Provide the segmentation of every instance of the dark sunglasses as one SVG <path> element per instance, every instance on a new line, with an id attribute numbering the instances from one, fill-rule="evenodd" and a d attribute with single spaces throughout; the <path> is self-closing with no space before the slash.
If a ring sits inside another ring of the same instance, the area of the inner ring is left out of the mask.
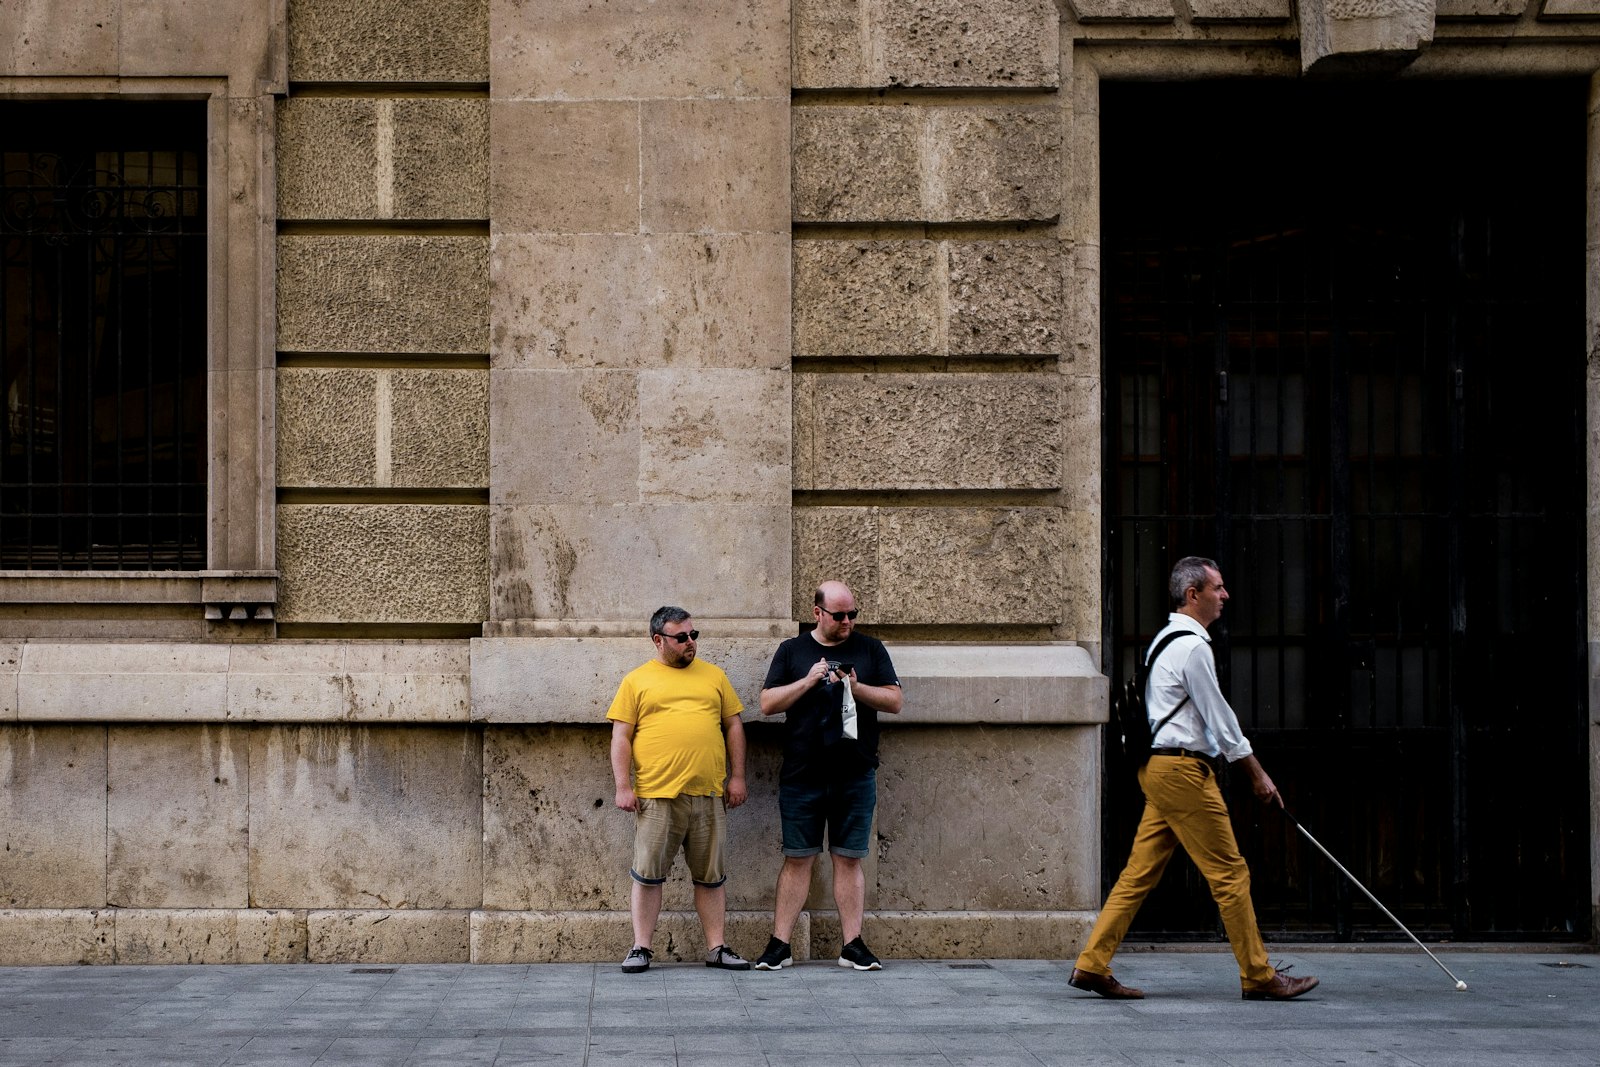
<path id="1" fill-rule="evenodd" d="M 821 609 L 823 614 L 831 616 L 835 622 L 841 622 L 847 619 L 854 620 L 859 616 L 859 609 L 847 611 L 828 611 L 825 609 Z"/>
<path id="2" fill-rule="evenodd" d="M 685 644 L 691 640 L 697 640 L 700 635 L 698 629 L 676 634 L 661 633 L 657 635 L 675 641 L 680 645 Z"/>

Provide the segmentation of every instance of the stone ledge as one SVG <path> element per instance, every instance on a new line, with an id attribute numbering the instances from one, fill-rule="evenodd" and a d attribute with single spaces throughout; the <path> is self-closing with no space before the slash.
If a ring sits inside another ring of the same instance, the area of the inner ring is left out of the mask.
<path id="1" fill-rule="evenodd" d="M 230 644 L 38 641 L 21 643 L 15 674 L 15 715 L 5 715 L 7 687 L 4 659 L 0 654 L 0 716 L 28 722 L 464 722 L 468 721 L 469 654 L 463 642 L 278 642 L 267 644 Z"/>
<path id="2" fill-rule="evenodd" d="M 471 912 L 471 962 L 486 964 L 536 963 L 579 963 L 614 960 L 620 963 L 632 940 L 631 920 L 628 911 L 512 911 L 478 910 Z M 662 911 L 652 947 L 656 963 L 703 962 L 706 949 L 698 917 L 691 911 Z M 750 959 L 764 947 L 773 927 L 771 912 L 726 912 L 725 941 Z M 803 912 L 796 925 L 794 939 L 797 960 L 808 959 L 803 947 L 809 943 L 809 919 Z"/>
<path id="3" fill-rule="evenodd" d="M 1076 956 L 1094 923 L 1096 912 L 1061 911 L 868 911 L 864 917 L 863 936 L 875 954 L 884 959 L 1070 959 Z M 841 942 L 836 912 L 812 912 L 810 958 L 833 958 Z"/>

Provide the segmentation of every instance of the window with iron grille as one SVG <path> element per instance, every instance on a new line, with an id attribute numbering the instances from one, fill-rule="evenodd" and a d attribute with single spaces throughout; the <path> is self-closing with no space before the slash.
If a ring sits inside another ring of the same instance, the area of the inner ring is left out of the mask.
<path id="1" fill-rule="evenodd" d="M 206 567 L 207 359 L 206 111 L 200 101 L 0 101 L 0 397 L 0 570 L 194 570 Z"/>

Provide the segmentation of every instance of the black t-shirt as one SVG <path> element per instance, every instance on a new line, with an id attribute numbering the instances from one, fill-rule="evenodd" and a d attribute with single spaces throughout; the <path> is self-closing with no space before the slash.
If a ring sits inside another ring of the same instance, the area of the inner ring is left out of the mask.
<path id="1" fill-rule="evenodd" d="M 878 765 L 878 724 L 876 711 L 857 700 L 858 739 L 842 738 L 843 684 L 825 683 L 806 691 L 786 711 L 783 781 L 855 777 Z M 875 687 L 900 684 L 885 646 L 875 638 L 854 632 L 840 645 L 824 646 L 808 633 L 784 641 L 776 651 L 763 684 L 764 690 L 783 686 L 803 678 L 820 658 L 853 664 L 858 682 Z"/>

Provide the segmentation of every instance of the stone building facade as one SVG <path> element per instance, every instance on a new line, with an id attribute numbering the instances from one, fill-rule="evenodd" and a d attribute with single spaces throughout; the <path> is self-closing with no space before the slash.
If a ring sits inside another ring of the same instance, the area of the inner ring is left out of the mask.
<path id="1" fill-rule="evenodd" d="M 1104 618 L 1099 92 L 1108 79 L 1589 76 L 1600 69 L 1600 7 L 1591 0 L 1438 0 L 1357 6 L 1324 0 L 682 0 L 524 4 L 518 0 L 22 0 L 0 8 L 0 105 L 77 98 L 202 100 L 209 134 L 206 561 L 199 571 L 11 570 L 0 573 L 0 954 L 6 963 L 609 960 L 626 948 L 629 822 L 611 808 L 604 711 L 621 675 L 650 655 L 644 620 L 662 602 L 686 605 L 751 710 L 772 648 L 797 628 L 819 579 L 845 578 L 903 674 L 907 710 L 885 735 L 876 854 L 868 861 L 868 939 L 883 957 L 1070 956 L 1100 905 L 1101 737 L 1109 703 Z M 765 940 L 777 865 L 777 733 L 753 723 L 750 803 L 730 821 L 730 942 L 755 949 Z M 1590 183 L 1589 498 L 1600 499 L 1599 252 Z M 685 881 L 668 887 L 665 955 L 692 959 L 699 943 Z M 820 868 L 796 955 L 829 954 L 837 937 Z M 1588 633 L 1600 625 L 1600 554 L 1590 549 Z M 1590 107 L 1591 176 L 1600 135 Z"/>

